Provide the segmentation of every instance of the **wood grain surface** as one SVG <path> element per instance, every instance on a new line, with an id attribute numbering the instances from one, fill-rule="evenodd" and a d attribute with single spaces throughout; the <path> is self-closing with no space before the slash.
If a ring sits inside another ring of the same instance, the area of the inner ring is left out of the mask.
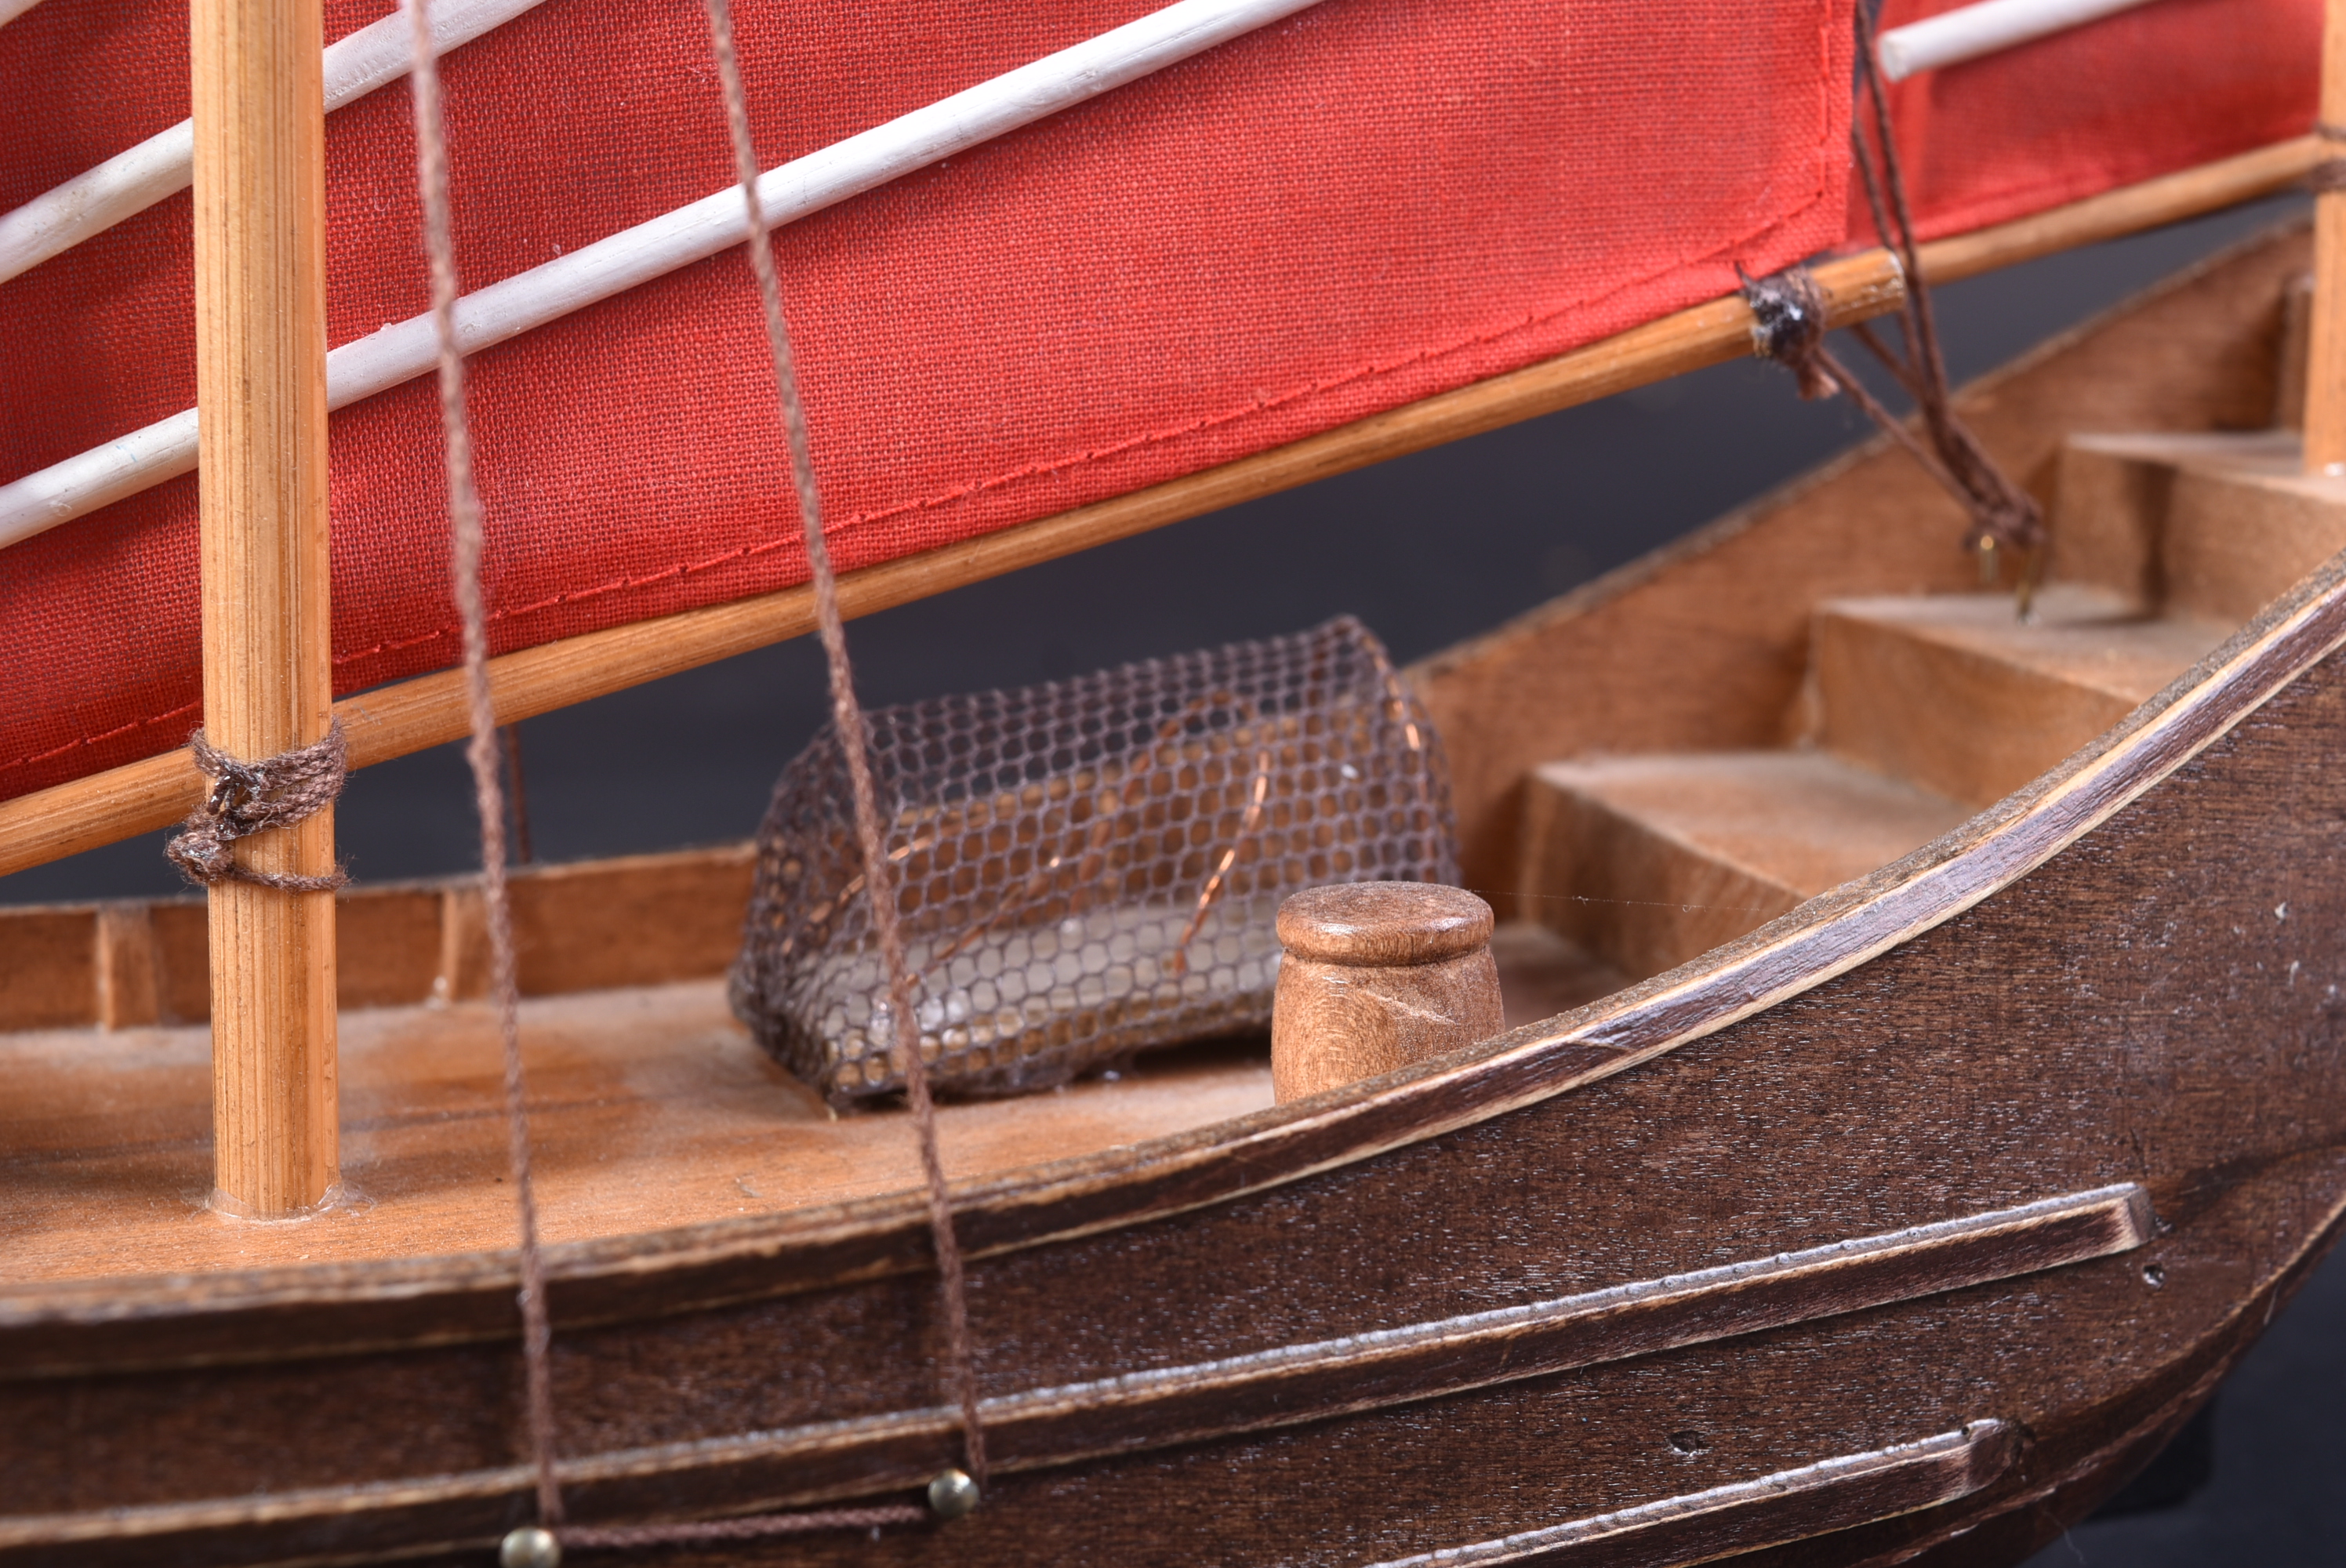
<path id="1" fill-rule="evenodd" d="M 193 122 L 194 290 L 200 500 L 199 553 L 205 726 L 211 743 L 231 758 L 258 762 L 326 737 L 332 711 L 327 443 L 322 29 L 321 0 L 194 0 L 190 19 Z M 230 880 L 209 888 L 216 1185 L 224 1200 L 263 1217 L 296 1213 L 321 1202 L 338 1179 L 333 898 Z M 322 878 L 335 867 L 332 808 L 292 826 L 257 833 L 232 847 L 237 863 L 263 873 Z"/>
<path id="2" fill-rule="evenodd" d="M 1869 873 L 1962 825 L 1970 809 L 1812 749 L 1585 759 L 1544 766 L 1527 781 L 1522 885 L 1535 891 L 1539 920 L 1637 979 L 1660 973 L 1765 924 L 1819 893 Z"/>
<path id="3" fill-rule="evenodd" d="M 2106 585 L 2137 602 L 2238 624 L 2346 545 L 2346 478 L 2302 473 L 2298 438 L 2290 431 L 2155 435 L 2091 434 L 2072 437 L 2062 454 L 2055 504 L 2064 520 L 2056 571 L 2066 578 Z"/>
<path id="4" fill-rule="evenodd" d="M 240 1270 L 309 1263 L 403 1260 L 507 1247 L 514 1227 L 502 1119 L 494 1114 L 500 1070 L 491 1011 L 480 1001 L 354 1012 L 345 1017 L 346 1171 L 361 1199 L 299 1227 L 236 1226 L 198 1214 L 208 1156 L 205 1031 L 182 1025 L 0 1035 L 0 1069 L 12 1091 L 0 1114 L 11 1197 L 0 1216 L 0 1276 L 18 1281 Z M 721 982 L 713 978 L 525 1000 L 521 1015 L 545 1227 L 556 1242 L 603 1239 L 896 1193 L 918 1179 L 914 1141 L 900 1106 L 837 1117 L 760 1050 L 726 1006 Z M 965 1183 L 1236 1117 L 1272 1104 L 1265 1043 L 1260 1035 L 1149 1054 L 1118 1073 L 1031 1100 L 947 1105 L 943 1111 L 948 1171 Z M 1529 931 L 1503 944 L 1505 984 L 1525 1017 L 1538 1018 L 1620 987 L 1623 980 Z"/>
<path id="5" fill-rule="evenodd" d="M 526 996 L 658 984 L 722 975 L 733 959 L 750 892 L 753 850 L 747 841 L 699 850 L 513 869 L 509 881 L 522 993 Z M 0 909 L 0 951 L 39 957 L 0 968 L 0 1032 L 97 1023 L 108 1028 L 205 1022 L 209 1016 L 205 902 L 199 898 Z M 488 957 L 475 876 L 351 888 L 337 897 L 338 921 L 344 937 L 337 977 L 340 1006 L 347 1010 L 474 999 L 485 995 Z"/>
<path id="6" fill-rule="evenodd" d="M 1277 932 L 1282 946 L 1270 1038 L 1274 1099 L 1281 1105 L 1460 1049 L 1500 1033 L 1506 1024 L 1500 974 L 1489 945 L 1494 923 L 1488 904 L 1464 890 L 1423 882 L 1366 882 L 1324 886 L 1291 895 L 1278 911 Z"/>
<path id="7" fill-rule="evenodd" d="M 2036 593 L 2031 619 L 2022 622 L 2004 595 L 1903 596 L 1829 600 L 1818 608 L 1812 625 L 1810 678 L 1818 717 L 1813 742 L 1883 774 L 1974 807 L 1992 804 L 2055 766 L 2175 679 L 2220 642 L 2229 627 L 2192 617 L 2142 612 L 2104 591 L 2056 582 Z"/>

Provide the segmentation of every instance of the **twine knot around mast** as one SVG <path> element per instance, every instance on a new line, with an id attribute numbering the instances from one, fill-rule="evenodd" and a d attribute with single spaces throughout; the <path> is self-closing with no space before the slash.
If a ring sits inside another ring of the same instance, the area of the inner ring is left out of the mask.
<path id="1" fill-rule="evenodd" d="M 183 821 L 183 830 L 166 845 L 165 854 L 193 883 L 209 885 L 235 881 L 291 891 L 328 892 L 346 885 L 350 877 L 339 865 L 327 874 L 315 876 L 255 871 L 238 862 L 231 849 L 235 840 L 264 831 L 292 827 L 331 804 L 341 794 L 347 776 L 349 750 L 338 719 L 321 740 L 255 761 L 234 759 L 209 745 L 200 728 L 190 734 L 189 744 L 196 765 L 213 783 L 202 804 Z"/>

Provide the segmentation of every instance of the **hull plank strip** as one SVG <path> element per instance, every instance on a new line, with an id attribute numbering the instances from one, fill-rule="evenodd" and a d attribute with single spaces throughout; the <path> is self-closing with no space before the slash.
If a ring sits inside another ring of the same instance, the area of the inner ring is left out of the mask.
<path id="1" fill-rule="evenodd" d="M 1518 1534 L 1377 1564 L 1375 1568 L 1587 1568 L 1632 1561 L 1642 1568 L 1674 1568 L 1797 1541 L 1827 1530 L 1873 1522 L 1959 1499 L 1984 1489 L 2010 1467 L 2015 1446 L 2009 1427 L 1986 1419 L 1929 1439 L 1831 1460 L 1741 1482 Z"/>
<path id="2" fill-rule="evenodd" d="M 2125 1252 L 2150 1239 L 2156 1223 L 2144 1188 L 2126 1183 L 1937 1223 L 1539 1302 L 1185 1366 L 992 1398 L 982 1403 L 997 1470 L 1032 1470 L 1371 1410 L 1828 1319 Z M 195 1562 L 207 1541 L 303 1557 L 326 1535 L 348 1550 L 393 1550 L 416 1540 L 494 1537 L 529 1475 L 515 1469 L 280 1496 L 0 1521 L 0 1563 L 38 1560 L 58 1548 L 117 1542 Z M 566 1491 L 579 1522 L 628 1520 L 659 1509 L 682 1477 L 765 1506 L 913 1487 L 927 1477 L 936 1441 L 954 1422 L 941 1408 L 571 1460 L 562 1464 Z M 1915 1496 L 1870 1518 L 1929 1505 L 1945 1468 L 1918 1445 L 1857 1459 L 1810 1467 L 1808 1488 L 1878 1483 L 1886 1497 Z M 1729 1523 L 1745 1518 L 1743 1501 L 1702 1505 Z M 1846 1497 L 1816 1502 L 1842 1518 Z"/>
<path id="3" fill-rule="evenodd" d="M 2021 1207 L 1594 1292 L 1216 1361 L 984 1400 L 989 1445 L 1013 1464 L 1030 1452 L 1037 1461 L 1071 1450 L 1106 1451 L 1292 1423 L 1774 1329 L 2130 1250 L 2149 1238 L 2154 1222 L 2144 1189 L 2129 1183 Z M 1117 1435 L 1097 1420 L 1112 1412 Z"/>

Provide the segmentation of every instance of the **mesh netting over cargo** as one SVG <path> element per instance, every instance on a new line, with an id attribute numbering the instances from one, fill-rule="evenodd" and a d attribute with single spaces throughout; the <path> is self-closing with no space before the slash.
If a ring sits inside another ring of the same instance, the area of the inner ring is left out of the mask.
<path id="1" fill-rule="evenodd" d="M 1280 901 L 1306 886 L 1372 880 L 1455 881 L 1455 853 L 1446 772 L 1432 728 L 1372 634 L 1348 616 L 1293 636 L 1229 646 L 1007 692 L 944 698 L 871 712 L 872 757 L 932 1080 L 944 1092 L 1000 1095 L 1056 1084 L 1089 1066 L 1146 1047 L 1267 1024 L 1280 951 L 1272 925 Z M 884 974 L 871 928 L 843 757 L 829 727 L 784 771 L 760 833 L 755 888 L 732 980 L 734 1009 L 788 1068 L 837 1102 L 900 1089 Z"/>

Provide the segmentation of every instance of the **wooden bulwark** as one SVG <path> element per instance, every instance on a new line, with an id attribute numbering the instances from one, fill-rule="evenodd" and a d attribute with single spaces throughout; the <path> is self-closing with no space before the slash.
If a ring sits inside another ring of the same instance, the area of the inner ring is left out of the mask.
<path id="1" fill-rule="evenodd" d="M 1415 664 L 1407 673 L 1443 734 L 1474 736 L 1472 748 L 1451 748 L 1464 884 L 1490 896 L 1502 919 L 1535 912 L 1515 902 L 1525 777 L 1546 762 L 1582 755 L 1760 749 L 1781 746 L 1810 666 L 1812 607 L 1830 597 L 1976 590 L 1974 562 L 1962 545 L 1969 516 L 1902 452 L 1882 438 L 1701 531 L 1485 635 Z M 2306 229 L 2295 223 L 2241 243 L 1962 389 L 1954 407 L 1997 462 L 2044 500 L 2052 497 L 2070 431 L 2251 431 L 2270 423 L 2282 338 L 2283 298 L 2310 255 Z M 1557 670 L 1604 672 L 1603 678 L 1555 679 Z M 2056 540 L 2056 576 L 2069 559 Z"/>
<path id="2" fill-rule="evenodd" d="M 2135 1157 L 2124 1142 L 2089 1132 L 2066 1142 L 2022 1113 L 2058 1075 L 2063 1125 L 2075 1115 L 2076 1095 L 2124 1092 L 2126 1074 L 2112 1071 L 2112 1039 L 2154 1046 L 2123 1023 L 2085 1032 L 2047 1013 L 2059 997 L 2137 995 L 2127 975 L 2198 961 L 2216 934 L 2252 911 L 2263 919 L 2243 957 L 2267 962 L 2300 933 L 2306 941 L 2331 932 L 2338 901 L 2298 842 L 2275 845 L 2285 886 L 2247 872 L 2243 835 L 2261 840 L 2277 820 L 2301 838 L 2324 832 L 2333 790 L 2301 756 L 2332 744 L 2346 702 L 2336 666 L 2299 682 L 2276 712 L 2259 710 L 2273 686 L 2317 657 L 2340 627 L 2340 572 L 2333 569 L 2239 638 L 2161 709 L 1940 856 L 1917 857 L 1832 906 L 1800 914 L 1675 977 L 1464 1060 L 1209 1135 L 973 1195 L 967 1213 L 1000 1238 L 1005 1205 L 1128 1182 L 1185 1152 L 1215 1145 L 1225 1166 L 1277 1147 L 1259 1135 L 1312 1122 L 1373 1117 L 1382 1153 L 1349 1158 L 1325 1145 L 1292 1178 L 1293 1196 L 1233 1190 L 1228 1201 L 1159 1224 L 1061 1232 L 1056 1250 L 992 1250 L 975 1264 L 977 1326 L 997 1378 L 1066 1390 L 1089 1380 L 1063 1374 L 1112 1352 L 1105 1369 L 1201 1364 L 1167 1352 L 1198 1342 L 1194 1303 L 1177 1288 L 1178 1321 L 1150 1307 L 1158 1275 L 1173 1269 L 1188 1288 L 1262 1304 L 1210 1329 L 1220 1364 L 1274 1369 L 1300 1321 L 1373 1336 L 1359 1342 L 1414 1346 L 1411 1324 L 1450 1327 L 1437 1302 L 1458 1300 L 1452 1237 L 1534 1219 L 1550 1232 L 1539 1254 L 1601 1291 L 1624 1257 L 1666 1258 L 1750 1233 L 1735 1217 L 1752 1206 L 1809 1214 L 1996 1187 L 2037 1171 L 2106 1169 Z M 1862 1296 L 1846 1333 L 1780 1320 L 1764 1356 L 1733 1355 L 1725 1341 L 1646 1343 L 1634 1361 L 1438 1396 L 1441 1410 L 1413 1429 L 1402 1410 L 1328 1416 L 1308 1426 L 1208 1444 L 1195 1460 L 1094 1461 L 1076 1490 L 1046 1479 L 999 1481 L 997 1510 L 934 1550 L 966 1563 L 1047 1560 L 1055 1532 L 1140 1509 L 1167 1550 L 1136 1552 L 1125 1561 L 1158 1562 L 1198 1546 L 1176 1522 L 1208 1518 L 1234 1558 L 1270 1550 L 1261 1534 L 1372 1526 L 1399 1509 L 1421 1540 L 1494 1541 L 1565 1519 L 1593 1519 L 1788 1471 L 1753 1460 L 1842 1435 L 1824 1454 L 1894 1441 L 1976 1399 L 1975 1367 L 2035 1344 L 2039 1370 L 1997 1372 L 2042 1455 L 2021 1481 L 1995 1481 L 1914 1514 L 1892 1544 L 1942 1536 L 1981 1516 L 1950 1511 L 2012 1506 L 2013 1486 L 2051 1490 L 2076 1467 L 2157 1432 L 2218 1373 L 2334 1217 L 2336 1195 L 2318 1185 L 2278 1215 L 2241 1172 L 2288 1177 L 2308 1144 L 2326 1147 L 2334 1107 L 2295 1081 L 2276 1085 L 2299 1108 L 2289 1127 L 2274 1126 L 2243 1166 L 2227 1145 L 2146 1136 L 2157 1161 L 2143 1183 L 2173 1227 L 2137 1253 L 2064 1268 L 2041 1283 L 1903 1301 Z M 17 1293 L 7 1343 L 20 1353 L 58 1330 L 117 1369 L 190 1346 L 209 1308 L 235 1304 L 243 1353 L 275 1357 L 240 1370 L 185 1365 L 137 1378 L 77 1379 L 56 1359 L 44 1374 L 0 1381 L 15 1431 L 46 1431 L 45 1411 L 61 1400 L 108 1401 L 77 1406 L 83 1421 L 167 1432 L 166 1413 L 235 1400 L 240 1420 L 264 1424 L 281 1440 L 305 1406 L 349 1409 L 348 1394 L 371 1387 L 382 1402 L 376 1433 L 355 1445 L 372 1481 L 331 1499 L 288 1476 L 258 1501 L 202 1492 L 125 1504 L 74 1522 L 57 1550 L 79 1562 L 131 1559 L 176 1531 L 172 1553 L 182 1562 L 250 1560 L 259 1528 L 291 1554 L 365 1549 L 342 1521 L 362 1510 L 383 1535 L 413 1543 L 491 1535 L 504 1516 L 494 1501 L 525 1484 L 519 1470 L 398 1471 L 380 1441 L 424 1410 L 459 1409 L 510 1377 L 509 1351 L 430 1339 L 457 1327 L 451 1264 L 367 1273 L 285 1269 L 274 1277 L 174 1281 L 145 1300 L 128 1280 L 56 1292 Z M 675 1239 L 731 1255 L 732 1308 L 699 1290 L 678 1247 L 631 1248 L 602 1261 L 641 1280 L 634 1299 L 594 1298 L 575 1251 L 560 1259 L 564 1406 L 582 1423 L 566 1451 L 614 1454 L 613 1470 L 584 1465 L 581 1497 L 638 1516 L 801 1495 L 789 1490 L 818 1456 L 704 1492 L 683 1483 L 694 1458 L 722 1457 L 709 1440 L 791 1429 L 822 1420 L 913 1413 L 912 1430 L 897 1427 L 909 1472 L 927 1451 L 921 1354 L 886 1355 L 912 1333 L 926 1283 L 917 1274 L 898 1287 L 862 1270 L 827 1272 L 826 1246 L 885 1206 Z M 1812 974 L 1873 948 L 1861 920 L 1867 908 L 1917 886 L 1943 911 L 1970 903 L 1974 883 L 1933 873 L 1968 862 L 2000 895 L 1876 961 L 1892 972 L 1826 981 L 1808 1004 L 1710 1033 L 1668 1004 L 1704 987 L 1710 1016 L 1732 1015 L 1769 956 Z M 1376 1451 L 1409 1464 L 1409 1444 L 1438 1431 L 1449 1451 L 1511 1442 L 1564 1422 L 1573 1452 L 1631 1460 L 1626 1474 L 1652 1477 L 1645 1495 L 1596 1480 L 1622 1471 L 1587 1458 L 1525 1511 L 1503 1490 L 1435 1506 Z M 1567 1038 L 1642 1019 L 1644 1030 L 1693 1029 L 1707 1041 L 1648 1063 L 1647 1071 L 1596 1081 L 1574 1073 Z M 1535 1055 L 1519 1085 L 1521 1113 L 1503 1125 L 1454 1120 L 1448 1137 L 1423 1135 L 1432 1112 L 1470 1102 L 1510 1054 Z M 2059 939 L 2074 922 L 2146 921 L 2157 932 L 2180 909 L 2202 911 L 2185 950 Z M 2129 1070 L 2240 1075 L 2271 1071 L 2270 1056 L 2203 1050 L 2188 1037 Z M 2032 1377 L 2141 1378 L 2086 1419 L 2046 1407 Z M 1354 1231 L 1443 1194 L 1403 1247 L 1411 1267 L 1380 1266 Z M 2135 1114 L 2170 1118 L 2194 1108 L 2258 1124 L 2247 1100 L 2196 1079 Z M 2123 848 L 2042 860 L 2064 834 L 2136 801 L 2132 822 L 2113 841 Z M 1210 1507 L 1229 1463 L 1253 1477 L 1248 1497 L 1279 1496 L 1260 1527 Z M 474 1438 L 434 1425 L 430 1463 L 444 1468 L 458 1451 L 511 1454 L 510 1435 L 494 1421 Z M 1962 1114 L 1914 1120 L 1880 1151 L 1859 1141 L 1890 1104 L 1961 1105 Z M 1113 1347 L 1039 1332 L 1035 1314 L 1074 1312 L 1114 1327 Z M 372 1315 L 373 1349 L 310 1337 L 309 1325 Z M 2140 1211 L 2096 1197 L 2105 1239 L 2141 1239 Z M 812 1380 L 770 1353 L 781 1342 L 828 1347 L 828 1365 Z M 2262 789 L 2280 779 L 2330 793 L 2276 818 Z M 2266 1011 L 2317 1005 L 2310 993 L 2265 987 L 2239 1002 Z M 1748 1150 L 1729 1142 L 1739 1127 L 1766 1150 L 1777 1180 L 1753 1184 Z M 2110 1353 L 2082 1369 L 2060 1335 L 2086 1334 Z M 635 1433 L 637 1447 L 596 1449 L 586 1435 L 608 1423 Z M 869 1543 L 808 1548 L 811 1561 L 858 1561 Z M 684 1354 L 705 1374 L 680 1394 L 667 1360 Z M 2241 1042 L 2294 1040 L 2293 1028 L 2239 1025 Z M 1973 993 L 1962 976 L 1984 964 L 1999 976 L 1994 993 Z M 2260 1237 L 2249 1287 L 2228 1260 Z M 882 1553 L 923 1560 L 925 1537 L 907 1534 Z M 510 1266 L 465 1259 L 501 1295 Z M 28 1495 L 46 1486 L 36 1453 L 21 1456 Z M 1665 1376 L 1672 1391 L 1657 1431 L 1650 1389 Z M 474 1331 L 510 1334 L 510 1300 Z M 1811 1220 L 1776 1233 L 1822 1246 Z M 2273 920 L 2270 902 L 2297 903 L 2295 927 Z M 452 1473 L 471 1477 L 468 1499 L 446 1495 Z M 1514 1207 L 1489 1207 L 1494 1170 Z M 1298 1465 L 1314 1490 L 1279 1489 Z M 2222 1162 L 2229 1186 L 2209 1184 L 2207 1161 Z M 1843 1385 L 1862 1357 L 1863 1397 Z M 1947 1007 L 1951 982 L 1972 1009 Z M 1353 1282 L 1331 1259 L 1355 1257 Z M 1311 1288 L 1279 1289 L 1270 1280 L 1309 1280 Z"/>
<path id="3" fill-rule="evenodd" d="M 1675 314 L 1551 361 L 1166 484 L 842 578 L 842 610 L 862 616 L 1303 484 L 1580 403 L 1750 352 L 1750 314 L 1738 296 Z M 507 723 L 803 634 L 813 626 L 810 592 L 796 589 L 546 645 L 491 661 L 499 722 Z M 2302 177 L 2320 156 L 2314 137 L 2304 137 L 2076 203 L 2033 218 L 1923 247 L 1923 269 L 1933 280 L 1948 280 L 2222 208 L 2268 193 Z M 193 805 L 201 785 L 183 754 L 170 753 L 0 803 L 0 875 L 168 825 Z M 443 671 L 337 703 L 357 767 L 388 759 L 459 737 L 465 729 L 457 676 Z M 1868 319 L 1896 308 L 1900 283 L 1889 258 L 1876 250 L 1817 268 L 1836 325 Z"/>
<path id="4" fill-rule="evenodd" d="M 666 983 L 723 973 L 738 949 L 754 857 L 743 843 L 572 865 L 520 867 L 510 872 L 522 994 L 531 996 Z M 193 899 L 0 909 L 0 949 L 13 957 L 0 975 L 0 1032 L 94 1024 L 109 1028 L 204 1022 L 209 1014 L 204 902 Z M 338 979 L 341 1007 L 364 1008 L 470 999 L 486 994 L 486 935 L 478 915 L 477 878 L 348 889 L 337 901 L 343 950 Z"/>
<path id="5" fill-rule="evenodd" d="M 1465 1127 L 1581 1089 L 1775 1007 L 1942 925 L 2052 860 L 2142 796 L 2346 641 L 2346 556 L 2332 562 L 2069 767 L 1904 860 L 1808 904 L 1701 961 L 1539 1026 L 1514 1031 L 1467 1054 L 1188 1135 L 984 1181 L 956 1191 L 957 1229 L 972 1255 L 1015 1251 L 1231 1200 Z M 319 1354 L 389 1344 L 418 1332 L 438 1339 L 508 1332 L 514 1277 L 511 1257 L 469 1257 L 209 1277 L 47 1287 L 0 1302 L 0 1372 L 208 1360 L 252 1351 L 250 1311 L 266 1309 L 276 1321 L 263 1352 Z M 927 1267 L 925 1209 L 914 1192 L 838 1207 L 551 1249 L 548 1262 L 556 1329 L 701 1308 L 884 1276 L 916 1275 Z M 779 1276 L 773 1260 L 786 1247 L 794 1261 Z"/>

